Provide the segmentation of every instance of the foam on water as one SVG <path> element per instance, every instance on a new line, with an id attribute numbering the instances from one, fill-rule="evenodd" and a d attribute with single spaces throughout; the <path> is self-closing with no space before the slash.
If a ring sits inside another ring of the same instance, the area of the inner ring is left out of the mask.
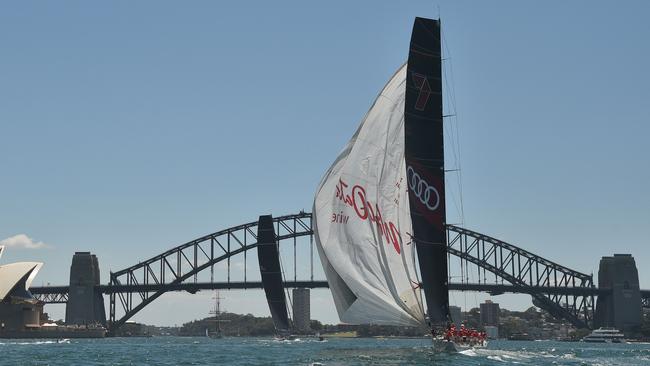
<path id="1" fill-rule="evenodd" d="M 26 341 L 4 342 L 0 342 L 0 345 L 37 345 L 54 344 L 69 343 L 68 339 L 67 342 L 61 342 L 54 340 L 48 340 L 46 341 Z"/>
<path id="2" fill-rule="evenodd" d="M 493 360 L 499 361 L 502 362 L 506 362 L 499 356 L 489 356 L 486 358 Z"/>
<path id="3" fill-rule="evenodd" d="M 477 356 L 477 354 L 474 349 L 469 349 L 459 352 L 460 354 L 468 356 L 473 356 L 471 357 Z"/>

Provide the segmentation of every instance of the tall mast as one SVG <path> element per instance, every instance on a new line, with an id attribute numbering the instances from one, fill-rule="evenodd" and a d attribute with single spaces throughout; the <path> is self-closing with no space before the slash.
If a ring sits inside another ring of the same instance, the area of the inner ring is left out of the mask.
<path id="1" fill-rule="evenodd" d="M 271 215 L 264 215 L 259 217 L 257 237 L 258 260 L 260 269 L 261 278 L 272 318 L 277 332 L 281 334 L 289 333 L 290 329 L 287 306 L 284 289 L 281 264 L 280 263 L 279 252 L 275 230 L 273 224 L 273 219 Z"/>
<path id="2" fill-rule="evenodd" d="M 416 18 L 413 27 L 407 68 L 405 106 L 405 157 L 412 228 L 411 239 L 416 243 L 422 284 L 428 309 L 429 322 L 433 326 L 445 323 L 449 319 L 446 234 L 445 227 L 446 220 L 445 205 L 443 119 L 440 20 Z"/>
<path id="3" fill-rule="evenodd" d="M 220 323 L 219 319 L 220 315 L 220 298 L 218 290 L 217 290 L 215 295 L 216 301 L 215 309 L 216 329 L 218 335 L 220 332 Z"/>
<path id="4" fill-rule="evenodd" d="M 221 313 L 220 308 L 220 302 L 221 298 L 218 290 L 215 290 L 215 294 L 213 298 L 215 299 L 215 306 L 214 310 L 210 311 L 210 315 L 211 314 L 215 315 L 215 324 L 216 322 L 215 329 L 216 335 L 219 336 L 221 332 L 220 325 L 221 320 L 220 317 Z"/>

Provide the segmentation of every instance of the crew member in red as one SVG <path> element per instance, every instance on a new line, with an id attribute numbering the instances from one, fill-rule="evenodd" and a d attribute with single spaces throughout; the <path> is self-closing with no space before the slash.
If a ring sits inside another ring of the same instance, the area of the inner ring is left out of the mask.
<path id="1" fill-rule="evenodd" d="M 454 324 L 452 322 L 452 324 L 448 326 L 445 334 L 445 338 L 446 340 L 450 340 L 454 337 L 456 329 Z"/>
<path id="2" fill-rule="evenodd" d="M 460 328 L 459 336 L 463 337 L 467 337 L 469 335 L 468 332 L 468 331 L 464 324 L 461 324 L 461 330 Z"/>

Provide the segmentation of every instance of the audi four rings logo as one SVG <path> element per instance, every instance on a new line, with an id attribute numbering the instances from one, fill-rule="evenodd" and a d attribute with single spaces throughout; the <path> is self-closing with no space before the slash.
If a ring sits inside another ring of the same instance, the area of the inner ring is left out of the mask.
<path id="1" fill-rule="evenodd" d="M 428 184 L 411 166 L 407 166 L 407 179 L 410 189 L 415 195 L 429 210 L 434 211 L 437 209 L 440 203 L 440 195 L 436 188 Z"/>

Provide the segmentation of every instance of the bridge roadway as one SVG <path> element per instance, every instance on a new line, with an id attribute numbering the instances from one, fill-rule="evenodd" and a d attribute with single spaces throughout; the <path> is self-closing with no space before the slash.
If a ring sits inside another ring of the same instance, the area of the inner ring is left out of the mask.
<path id="1" fill-rule="evenodd" d="M 507 284 L 452 283 L 451 283 L 448 288 L 453 291 L 464 291 L 485 292 L 495 295 L 507 293 L 543 293 L 551 295 L 596 296 L 607 294 L 609 290 L 596 288 L 533 286 L 523 286 Z M 232 282 L 161 284 L 117 285 L 102 285 L 96 286 L 103 294 L 137 292 L 156 292 L 161 290 L 172 291 L 185 291 L 191 293 L 195 293 L 202 290 L 245 289 L 263 289 L 262 283 L 258 281 L 248 281 L 246 282 Z M 44 286 L 42 287 L 31 287 L 30 292 L 47 303 L 66 303 L 69 286 Z M 285 288 L 329 288 L 327 281 L 285 281 Z M 641 290 L 641 296 L 645 299 L 650 299 L 650 290 Z"/>
<path id="2" fill-rule="evenodd" d="M 110 284 L 98 286 L 97 291 L 110 296 L 109 323 L 113 330 L 118 328 L 135 314 L 167 291 L 185 291 L 193 293 L 201 290 L 263 288 L 260 282 L 247 281 L 246 253 L 257 248 L 258 221 L 253 221 L 212 233 L 184 243 L 132 266 L 110 274 Z M 450 260 L 457 261 L 463 278 L 477 277 L 479 283 L 451 283 L 449 289 L 463 291 L 481 291 L 493 294 L 512 293 L 524 293 L 532 296 L 533 304 L 547 311 L 554 317 L 567 320 L 577 327 L 591 327 L 595 311 L 595 299 L 601 294 L 608 294 L 594 285 L 593 276 L 573 270 L 521 248 L 493 237 L 453 225 L 447 225 L 447 247 Z M 327 286 L 326 281 L 313 281 L 314 257 L 312 218 L 310 213 L 302 212 L 273 218 L 278 245 L 287 250 L 293 249 L 293 271 L 285 267 L 288 279 L 293 272 L 293 282 L 285 282 L 286 287 L 301 287 L 314 288 Z M 56 286 L 43 288 L 35 287 L 30 289 L 38 299 L 48 303 L 63 303 L 68 301 L 68 286 Z M 310 281 L 297 281 L 297 238 L 303 238 L 301 246 L 309 243 L 309 265 L 311 276 Z M 244 282 L 230 281 L 231 259 L 236 256 L 244 259 Z M 214 282 L 214 268 L 219 263 L 224 264 L 228 281 Z M 650 291 L 644 289 L 641 293 L 643 307 L 650 307 Z M 211 280 L 203 284 L 197 281 L 199 273 L 209 274 Z M 123 316 L 118 316 L 118 310 L 122 310 Z"/>

